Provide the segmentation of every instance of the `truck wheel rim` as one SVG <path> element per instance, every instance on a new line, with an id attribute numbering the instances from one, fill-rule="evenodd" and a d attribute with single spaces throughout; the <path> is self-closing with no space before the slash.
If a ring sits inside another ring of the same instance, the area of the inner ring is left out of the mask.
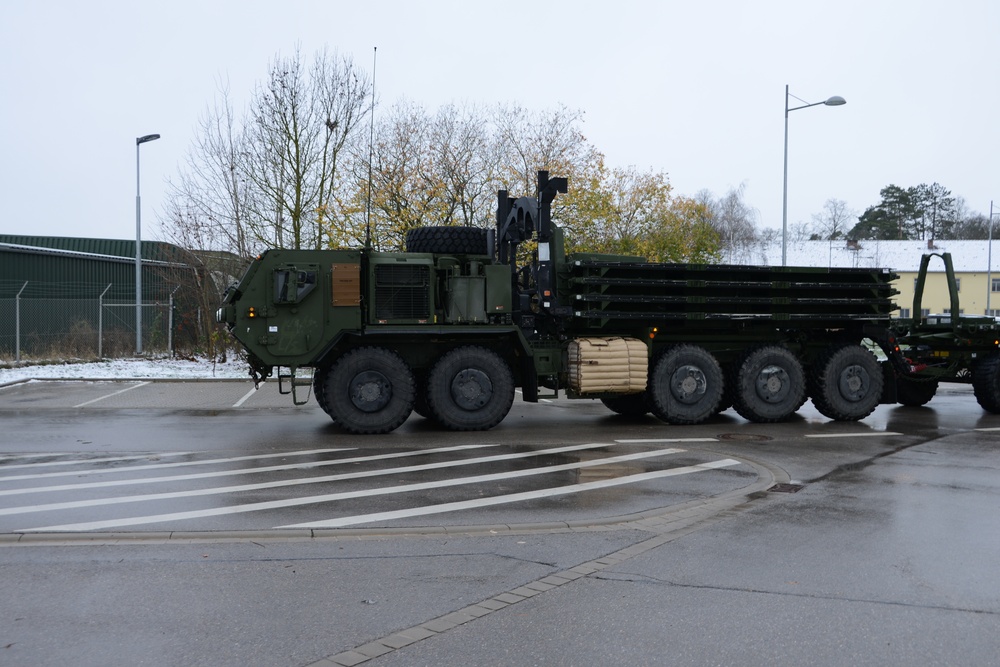
<path id="1" fill-rule="evenodd" d="M 477 369 L 465 369 L 454 376 L 451 385 L 451 394 L 456 405 L 463 409 L 470 410 L 478 410 L 487 404 L 493 395 L 493 386 L 487 373 Z"/>
<path id="2" fill-rule="evenodd" d="M 852 365 L 847 367 L 841 372 L 838 383 L 841 394 L 847 399 L 853 401 L 858 401 L 864 398 L 868 391 L 870 380 L 866 369 L 859 365 Z"/>
<path id="3" fill-rule="evenodd" d="M 677 369 L 671 376 L 670 389 L 674 398 L 682 404 L 695 404 L 705 395 L 707 384 L 704 373 L 699 367 L 691 365 L 684 365 Z"/>
<path id="4" fill-rule="evenodd" d="M 382 409 L 388 404 L 392 396 L 391 384 L 385 375 L 377 371 L 365 371 L 356 375 L 351 384 L 350 397 L 354 406 L 364 412 L 372 413 Z"/>
<path id="5" fill-rule="evenodd" d="M 766 402 L 779 402 L 786 398 L 791 388 L 791 382 L 787 372 L 784 368 L 776 365 L 770 365 L 761 369 L 756 378 L 755 384 L 757 395 Z"/>

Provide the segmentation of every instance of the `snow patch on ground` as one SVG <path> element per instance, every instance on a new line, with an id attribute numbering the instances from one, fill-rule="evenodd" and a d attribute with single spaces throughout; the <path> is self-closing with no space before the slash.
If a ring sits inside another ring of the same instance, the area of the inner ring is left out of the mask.
<path id="1" fill-rule="evenodd" d="M 95 362 L 78 363 L 70 362 L 18 366 L 13 368 L 0 368 L 0 385 L 31 379 L 226 379 L 230 378 L 250 379 L 248 362 L 239 359 L 223 363 L 216 362 L 206 359 L 189 360 L 164 358 L 159 359 L 135 358 L 131 359 L 113 359 Z"/>

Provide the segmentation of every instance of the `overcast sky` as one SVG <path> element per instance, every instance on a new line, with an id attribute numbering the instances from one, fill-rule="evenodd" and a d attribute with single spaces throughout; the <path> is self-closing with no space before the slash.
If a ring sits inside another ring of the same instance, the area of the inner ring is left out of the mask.
<path id="1" fill-rule="evenodd" d="M 881 188 L 939 182 L 975 211 L 987 213 L 992 199 L 1000 211 L 1000 6 L 996 0 L 729 1 L 579 0 L 572 2 L 402 0 L 156 1 L 0 0 L 0 233 L 135 238 L 136 136 L 159 132 L 163 139 L 141 146 L 142 237 L 157 238 L 166 179 L 175 176 L 191 146 L 199 119 L 226 79 L 238 104 L 244 104 L 276 55 L 290 55 L 298 44 L 306 58 L 325 48 L 351 56 L 368 71 L 377 46 L 376 88 L 382 109 L 405 97 L 432 111 L 445 104 L 506 102 L 544 111 L 562 105 L 584 111 L 583 132 L 611 165 L 666 171 L 677 194 L 692 195 L 705 188 L 719 195 L 741 185 L 762 226 L 781 228 L 784 89 L 810 103 L 841 95 L 847 106 L 806 108 L 789 114 L 789 225 L 810 220 L 829 198 L 844 199 L 857 213 L 878 202 Z"/>

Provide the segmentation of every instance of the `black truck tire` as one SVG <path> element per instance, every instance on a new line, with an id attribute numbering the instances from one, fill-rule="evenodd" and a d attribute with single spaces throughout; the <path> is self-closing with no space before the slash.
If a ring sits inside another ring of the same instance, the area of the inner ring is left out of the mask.
<path id="1" fill-rule="evenodd" d="M 759 423 L 771 423 L 786 420 L 803 404 L 805 392 L 805 375 L 801 364 L 792 351 L 779 345 L 766 345 L 749 351 L 737 369 L 732 388 L 733 408 L 745 419 Z"/>
<path id="2" fill-rule="evenodd" d="M 317 401 L 322 410 L 335 421 L 331 412 L 326 391 L 326 383 L 328 378 L 329 368 L 322 368 L 315 368 L 313 379 L 313 391 Z"/>
<path id="3" fill-rule="evenodd" d="M 500 422 L 510 410 L 514 395 L 514 380 L 509 366 L 498 354 L 483 347 L 475 346 L 463 346 L 446 353 L 433 367 L 428 377 L 427 398 L 430 410 L 436 420 L 447 429 L 455 431 L 469 431 L 488 430 Z"/>
<path id="4" fill-rule="evenodd" d="M 692 345 L 678 345 L 665 350 L 654 363 L 648 383 L 649 406 L 656 417 L 671 424 L 699 424 L 715 414 L 725 392 L 722 368 L 713 355 L 703 348 Z"/>
<path id="5" fill-rule="evenodd" d="M 487 230 L 478 227 L 458 226 L 427 226 L 410 229 L 406 236 L 406 248 L 408 252 L 444 254 L 469 254 L 484 255 L 488 253 Z"/>
<path id="6" fill-rule="evenodd" d="M 416 389 L 413 406 L 413 413 L 439 426 L 437 419 L 430 407 L 428 400 L 428 389 L 427 372 L 416 374 Z"/>
<path id="7" fill-rule="evenodd" d="M 974 393 L 978 402 L 983 409 L 994 414 L 1000 413 L 1000 355 L 995 354 L 978 362 L 974 368 L 972 377 Z"/>
<path id="8" fill-rule="evenodd" d="M 850 344 L 831 348 L 814 366 L 812 401 L 817 410 L 826 417 L 840 421 L 857 421 L 869 415 L 880 403 L 884 385 L 884 378 L 880 364 L 872 353 L 859 345 Z"/>
<path id="9" fill-rule="evenodd" d="M 896 382 L 898 403 L 905 406 L 914 407 L 922 406 L 929 402 L 934 396 L 938 388 L 938 380 L 919 381 L 910 379 L 903 377 L 898 377 Z"/>
<path id="10" fill-rule="evenodd" d="M 415 392 L 414 377 L 406 363 L 395 353 L 387 349 L 375 347 L 363 347 L 349 351 L 337 360 L 326 375 L 324 394 L 332 418 L 345 429 L 354 434 L 376 434 L 390 432 L 402 424 L 411 413 Z"/>
<path id="11" fill-rule="evenodd" d="M 650 412 L 646 393 L 641 393 L 602 398 L 601 401 L 608 409 L 617 414 L 628 417 L 642 417 Z"/>

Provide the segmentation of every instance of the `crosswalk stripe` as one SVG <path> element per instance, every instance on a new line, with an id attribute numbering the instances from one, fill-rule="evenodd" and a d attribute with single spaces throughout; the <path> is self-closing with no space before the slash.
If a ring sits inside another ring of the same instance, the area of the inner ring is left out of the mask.
<path id="1" fill-rule="evenodd" d="M 55 492 L 134 485 L 142 485 L 258 473 L 289 470 L 308 469 L 352 463 L 368 462 L 407 457 L 499 446 L 488 444 L 474 444 L 421 450 L 411 450 L 397 453 L 274 466 L 148 478 L 85 483 L 18 489 L 0 490 L 0 496 L 22 495 L 46 492 Z M 345 479 L 375 476 L 384 474 L 425 470 L 528 457 L 544 454 L 554 454 L 585 449 L 608 447 L 604 442 L 578 445 L 526 452 L 410 466 L 386 470 L 367 471 L 355 473 Z"/>
<path id="2" fill-rule="evenodd" d="M 107 529 L 146 524 L 283 508 L 301 505 L 330 502 L 353 498 L 402 493 L 522 477 L 595 466 L 601 466 L 617 462 L 662 456 L 677 453 L 683 450 L 664 449 L 544 467 L 413 484 L 320 495 L 182 512 L 42 527 L 15 530 L 15 532 L 82 531 Z M 628 477 L 641 482 L 643 474 Z M 585 485 L 570 485 L 574 488 L 587 487 Z"/>
<path id="3" fill-rule="evenodd" d="M 294 456 L 302 456 L 353 450 L 357 448 L 329 448 L 321 449 L 245 456 L 170 463 L 155 463 L 147 465 L 93 470 L 87 471 L 68 471 L 6 476 L 0 476 L 0 482 L 34 479 L 39 479 L 90 474 L 105 474 L 138 471 L 216 464 L 225 464 L 237 462 Z M 0 467 L 1 472 L 4 467 Z"/>
<path id="4" fill-rule="evenodd" d="M 567 448 L 563 447 L 550 450 L 541 450 L 417 465 L 394 468 L 362 471 L 317 477 L 301 478 L 232 486 L 138 495 L 73 501 L 7 508 L 0 508 L 0 516 L 6 516 L 49 511 L 157 500 L 161 500 L 260 490 L 318 483 L 341 481 L 400 474 L 461 466 L 534 457 L 556 453 L 564 453 Z M 571 446 L 577 450 L 591 448 L 606 447 L 606 443 L 590 443 L 592 444 Z M 675 453 L 683 450 L 661 450 L 661 453 Z M 412 454 L 429 453 L 429 449 Z M 453 450 L 453 447 L 438 450 Z"/>
<path id="5" fill-rule="evenodd" d="M 550 488 L 478 499 L 411 508 L 403 510 L 345 517 L 334 519 L 278 526 L 279 529 L 292 528 L 334 528 L 367 523 L 381 522 L 396 519 L 437 514 L 568 494 L 629 484 L 666 477 L 716 469 L 741 464 L 732 458 L 697 465 L 631 475 L 622 477 L 567 486 Z"/>
<path id="6" fill-rule="evenodd" d="M 191 452 L 170 452 L 162 453 L 158 452 L 149 454 L 88 459 L 79 458 L 31 463 L 9 464 L 0 463 L 0 471 L 17 469 L 79 465 L 137 460 L 151 460 L 166 457 L 174 457 L 194 454 Z M 67 456 L 63 452 L 45 455 L 30 455 L 20 456 L 15 458 L 33 458 Z M 78 470 L 72 474 L 79 474 Z"/>
<path id="7" fill-rule="evenodd" d="M 839 438 L 862 437 L 898 436 L 903 434 L 898 432 L 884 431 L 865 431 L 867 432 L 843 433 L 811 434 L 807 434 L 802 437 L 819 439 L 826 438 Z"/>

